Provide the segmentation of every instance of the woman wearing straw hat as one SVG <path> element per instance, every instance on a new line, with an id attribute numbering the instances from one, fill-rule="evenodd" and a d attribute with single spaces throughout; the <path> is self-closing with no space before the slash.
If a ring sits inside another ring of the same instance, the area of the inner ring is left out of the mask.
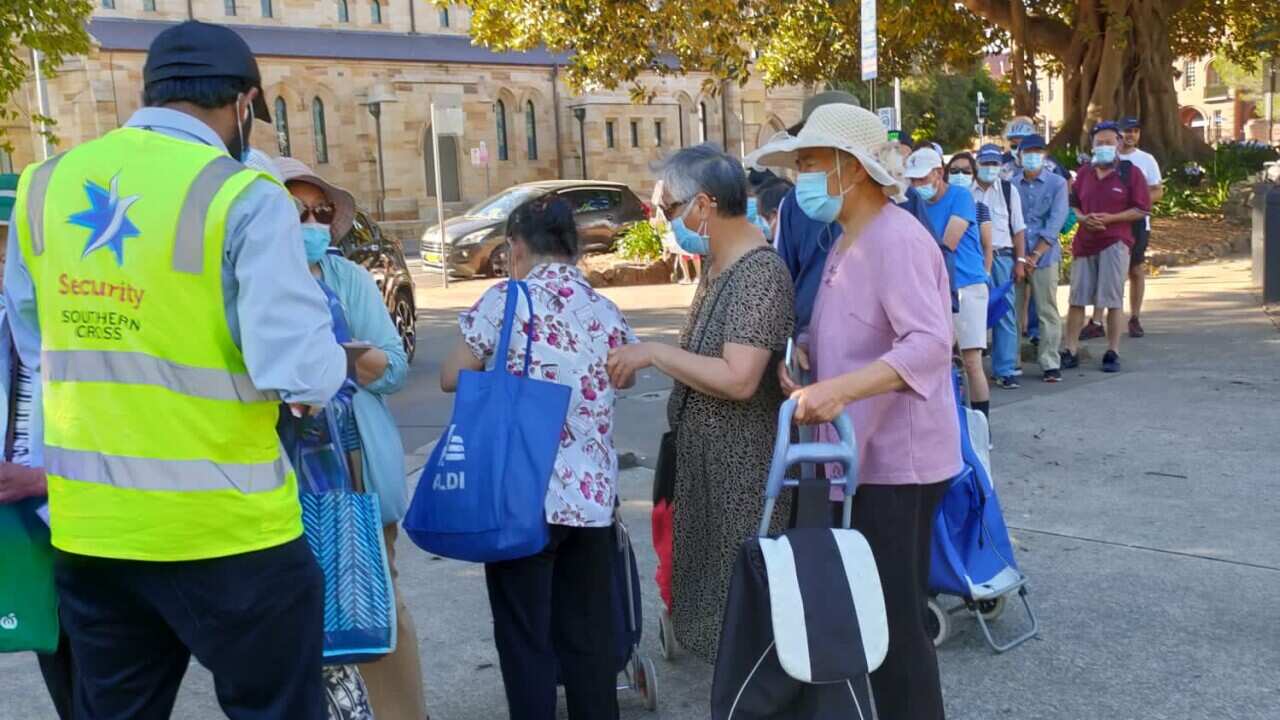
<path id="1" fill-rule="evenodd" d="M 798 401 L 796 421 L 809 424 L 828 422 L 847 409 L 856 428 L 860 462 L 853 524 L 866 536 L 878 564 L 888 613 L 890 645 L 884 664 L 871 676 L 880 717 L 889 720 L 938 720 L 944 715 L 934 647 L 923 626 L 929 568 L 932 520 L 949 480 L 961 471 L 959 430 L 951 377 L 952 326 L 948 280 L 943 258 L 932 237 L 914 216 L 890 202 L 905 190 L 891 171 L 903 162 L 877 116 L 856 106 L 840 104 L 816 108 L 800 133 L 760 159 L 763 164 L 795 166 L 799 171 L 795 197 L 802 211 L 817 222 L 838 222 L 844 231 L 826 261 L 800 365 L 812 369 L 817 382 L 801 388 L 793 383 L 783 364 L 777 369 L 784 388 Z"/>

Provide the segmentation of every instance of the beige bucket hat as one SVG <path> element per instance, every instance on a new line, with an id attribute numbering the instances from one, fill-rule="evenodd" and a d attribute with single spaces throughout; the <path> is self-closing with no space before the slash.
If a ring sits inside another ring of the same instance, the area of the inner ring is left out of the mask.
<path id="1" fill-rule="evenodd" d="M 344 237 L 351 228 L 354 222 L 355 204 L 354 198 L 348 191 L 332 184 L 320 177 L 305 164 L 295 158 L 287 157 L 274 158 L 274 163 L 285 183 L 297 181 L 314 185 L 320 189 L 334 206 L 335 210 L 334 220 L 330 225 L 331 236 L 336 241 Z"/>
<path id="2" fill-rule="evenodd" d="M 775 138 L 754 153 L 752 159 L 761 166 L 795 167 L 798 150 L 814 148 L 832 148 L 854 155 L 886 194 L 896 199 L 902 198 L 906 188 L 902 174 L 902 159 L 897 150 L 897 143 L 888 140 L 887 132 L 877 115 L 861 107 L 847 104 L 829 104 L 815 108 L 797 135 Z"/>

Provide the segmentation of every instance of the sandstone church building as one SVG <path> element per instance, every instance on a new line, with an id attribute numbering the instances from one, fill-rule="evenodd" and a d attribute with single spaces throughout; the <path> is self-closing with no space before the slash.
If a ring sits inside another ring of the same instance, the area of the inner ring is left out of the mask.
<path id="1" fill-rule="evenodd" d="M 55 119 L 59 145 L 49 149 L 31 126 L 30 115 L 41 107 L 34 77 L 12 101 L 19 113 L 4 128 L 15 150 L 0 154 L 0 171 L 20 170 L 27 164 L 120 127 L 140 105 L 144 57 L 151 40 L 166 27 L 189 18 L 235 26 L 258 56 L 274 126 L 258 123 L 252 143 L 272 155 L 292 155 L 353 192 L 362 206 L 374 210 L 379 194 L 377 127 L 368 100 L 380 100 L 387 220 L 433 220 L 438 191 L 449 209 L 460 209 L 513 184 L 540 179 L 575 178 L 587 178 L 625 182 L 645 198 L 653 184 L 650 163 L 678 148 L 709 140 L 734 154 L 751 151 L 779 130 L 798 121 L 806 89 L 798 87 L 768 89 L 756 78 L 742 89 L 730 82 L 708 93 L 705 73 L 673 78 L 645 77 L 643 82 L 658 93 L 649 104 L 632 104 L 625 89 L 574 94 L 563 80 L 564 57 L 541 50 L 524 53 L 498 53 L 470 43 L 468 10 L 462 6 L 439 7 L 422 0 L 94 0 L 98 6 L 88 24 L 93 46 L 87 55 L 70 59 L 44 84 L 48 114 Z M 435 187 L 429 110 L 432 101 L 460 103 L 465 117 L 462 135 L 441 138 L 441 187 Z M 473 165 L 472 151 L 484 143 L 489 165 Z"/>

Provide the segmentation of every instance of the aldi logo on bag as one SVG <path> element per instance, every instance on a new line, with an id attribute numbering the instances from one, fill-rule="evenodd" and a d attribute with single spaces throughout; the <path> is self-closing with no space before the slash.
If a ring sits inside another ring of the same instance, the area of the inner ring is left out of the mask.
<path id="1" fill-rule="evenodd" d="M 445 445 L 443 457 L 442 467 L 449 463 L 466 463 L 465 443 L 462 437 L 455 433 L 456 425 L 451 425 L 444 440 Z M 451 472 L 440 470 L 434 475 L 431 489 L 440 491 L 459 490 L 465 490 L 465 473 L 461 471 Z"/>
<path id="2" fill-rule="evenodd" d="M 7 630 L 17 630 L 19 622 L 15 614 L 12 612 L 0 618 L 0 629 Z"/>

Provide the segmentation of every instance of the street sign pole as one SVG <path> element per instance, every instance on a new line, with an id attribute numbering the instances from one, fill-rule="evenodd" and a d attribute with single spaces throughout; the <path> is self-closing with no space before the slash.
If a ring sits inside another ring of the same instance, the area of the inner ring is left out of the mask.
<path id="1" fill-rule="evenodd" d="M 901 100 L 901 83 L 899 78 L 894 78 L 894 106 L 895 130 L 901 130 L 902 117 Z"/>
<path id="2" fill-rule="evenodd" d="M 877 14 L 876 0 L 862 0 L 860 9 L 861 29 L 860 39 L 861 59 L 861 74 L 863 82 L 871 82 L 871 107 L 875 108 L 875 88 L 874 81 L 878 74 Z"/>
<path id="3" fill-rule="evenodd" d="M 439 133 L 436 110 L 436 104 L 433 100 L 430 106 L 430 119 L 431 117 L 434 174 L 437 203 L 438 221 L 441 255 L 441 268 L 443 287 L 447 289 L 449 281 L 448 270 L 449 251 L 447 245 L 447 234 L 445 230 L 445 222 L 443 202 L 443 188 L 442 184 Z"/>

